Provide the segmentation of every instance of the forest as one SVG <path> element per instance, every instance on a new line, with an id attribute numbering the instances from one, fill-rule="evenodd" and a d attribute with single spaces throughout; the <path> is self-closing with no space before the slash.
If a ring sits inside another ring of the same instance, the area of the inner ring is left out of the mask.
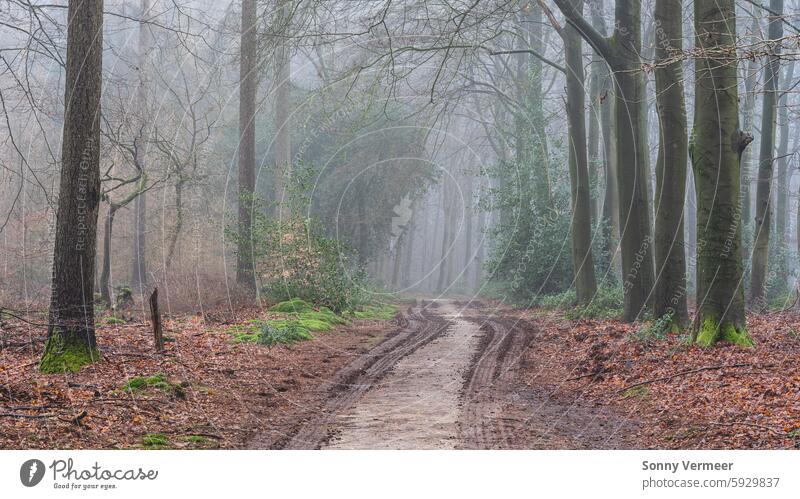
<path id="1" fill-rule="evenodd" d="M 0 449 L 791 449 L 800 447 L 800 69 L 800 1 L 792 0 L 461 0 L 4 0 L 0 7 Z"/>

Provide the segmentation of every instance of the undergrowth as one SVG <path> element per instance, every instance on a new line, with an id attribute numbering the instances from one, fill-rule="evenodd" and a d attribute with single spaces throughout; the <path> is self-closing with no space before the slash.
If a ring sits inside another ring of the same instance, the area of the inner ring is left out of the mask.
<path id="1" fill-rule="evenodd" d="M 321 306 L 315 309 L 310 303 L 298 298 L 294 298 L 274 305 L 268 311 L 281 315 L 277 318 L 271 319 L 255 319 L 231 326 L 226 331 L 238 342 L 252 342 L 270 346 L 281 344 L 288 345 L 311 339 L 313 332 L 323 332 L 331 330 L 338 326 L 349 324 L 349 319 L 370 320 L 391 320 L 398 313 L 398 308 L 389 304 L 369 305 L 339 315 L 326 306 Z"/>
<path id="2" fill-rule="evenodd" d="M 582 306 L 577 306 L 576 292 L 572 289 L 560 293 L 544 296 L 538 300 L 538 306 L 548 310 L 564 310 L 564 316 L 569 320 L 588 319 L 609 319 L 616 318 L 622 315 L 624 305 L 622 291 L 619 287 L 611 286 L 600 286 L 590 303 Z"/>

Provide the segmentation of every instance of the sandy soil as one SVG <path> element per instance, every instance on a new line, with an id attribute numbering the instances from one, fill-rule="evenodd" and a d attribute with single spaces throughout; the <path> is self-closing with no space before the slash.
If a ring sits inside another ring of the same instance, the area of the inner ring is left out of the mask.
<path id="1" fill-rule="evenodd" d="M 400 360 L 389 373 L 374 386 L 352 407 L 338 415 L 338 433 L 324 448 L 351 449 L 451 449 L 458 445 L 458 423 L 461 411 L 460 396 L 465 379 L 483 333 L 478 324 L 461 318 L 460 308 L 451 302 L 445 302 L 435 309 L 437 315 L 448 321 L 449 325 L 444 333 L 426 345 Z"/>

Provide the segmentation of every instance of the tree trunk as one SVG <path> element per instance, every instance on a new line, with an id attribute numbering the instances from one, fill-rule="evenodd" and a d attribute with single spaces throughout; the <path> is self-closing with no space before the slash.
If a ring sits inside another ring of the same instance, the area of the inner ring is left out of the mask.
<path id="1" fill-rule="evenodd" d="M 407 241 L 405 244 L 402 282 L 401 286 L 404 288 L 408 288 L 411 284 L 413 256 L 417 224 L 416 218 L 417 216 L 417 200 L 415 200 L 412 207 L 412 213 L 407 230 Z"/>
<path id="2" fill-rule="evenodd" d="M 291 2 L 287 0 L 281 0 L 277 8 L 279 34 L 277 38 L 275 53 L 275 144 L 274 148 L 275 170 L 275 190 L 277 206 L 277 214 L 279 218 L 288 216 L 287 205 L 291 194 L 287 190 L 292 168 L 290 109 L 291 91 L 291 59 L 286 36 L 287 26 L 289 19 L 289 10 Z"/>
<path id="3" fill-rule="evenodd" d="M 183 188 L 185 181 L 181 179 L 175 183 L 175 197 L 176 207 L 174 216 L 175 218 L 175 222 L 168 246 L 167 254 L 165 260 L 165 271 L 171 267 L 177 244 L 183 225 L 184 216 L 183 201 Z"/>
<path id="4" fill-rule="evenodd" d="M 141 291 L 146 285 L 147 280 L 146 273 L 147 272 L 145 256 L 146 246 L 146 226 L 145 222 L 146 212 L 146 201 L 145 194 L 141 193 L 134 201 L 134 225 L 133 248 L 133 254 L 131 276 L 131 288 L 136 291 Z"/>
<path id="5" fill-rule="evenodd" d="M 745 91 L 743 111 L 743 130 L 748 133 L 752 133 L 754 126 L 754 116 L 756 97 L 756 87 L 758 68 L 757 69 L 758 59 L 754 57 L 748 60 L 744 82 Z M 750 221 L 752 216 L 751 211 L 751 183 L 753 176 L 753 171 L 752 148 L 746 148 L 742 156 L 741 172 L 742 212 L 742 220 L 746 223 Z M 759 30 L 759 17 L 753 14 L 752 18 L 750 42 L 755 43 L 758 39 L 757 34 Z"/>
<path id="6" fill-rule="evenodd" d="M 138 63 L 139 79 L 137 89 L 138 106 L 142 111 L 140 132 L 137 138 L 138 143 L 135 148 L 135 163 L 142 173 L 146 172 L 147 150 L 147 143 L 149 139 L 149 126 L 147 80 L 146 76 L 147 62 L 151 45 L 150 32 L 145 22 L 150 9 L 150 0 L 140 0 L 140 9 L 138 49 Z M 134 224 L 133 255 L 131 285 L 132 289 L 140 291 L 147 285 L 146 244 L 146 219 L 147 213 L 146 192 L 142 191 L 136 198 L 134 202 Z"/>
<path id="7" fill-rule="evenodd" d="M 100 192 L 100 173 L 99 168 L 103 30 L 103 0 L 70 0 L 68 6 L 67 48 L 66 52 L 65 103 L 60 184 L 57 212 L 51 299 L 49 314 L 48 336 L 39 368 L 46 373 L 74 371 L 98 358 L 94 326 L 94 298 L 96 235 Z"/>
<path id="8" fill-rule="evenodd" d="M 794 79 L 795 60 L 788 60 L 786 66 L 785 75 L 779 88 L 780 96 L 778 100 L 778 120 L 780 128 L 780 137 L 776 159 L 778 166 L 776 180 L 776 227 L 777 243 L 783 248 L 788 240 L 788 194 L 791 178 L 788 165 L 789 134 L 790 130 L 788 93 Z"/>
<path id="9" fill-rule="evenodd" d="M 599 110 L 600 129 L 602 133 L 602 143 L 603 147 L 602 166 L 605 179 L 605 185 L 602 212 L 604 247 L 608 260 L 605 264 L 609 266 L 604 275 L 614 277 L 616 272 L 614 268 L 618 266 L 618 259 L 614 258 L 616 251 L 619 232 L 619 214 L 617 188 L 617 164 L 614 139 L 613 101 L 613 91 L 610 69 L 605 61 L 597 53 L 593 52 L 592 71 L 598 73 L 599 83 L 597 93 L 593 98 L 594 104 Z M 602 0 L 595 0 L 589 4 L 590 8 L 592 25 L 601 35 L 605 36 L 606 32 Z"/>
<path id="10" fill-rule="evenodd" d="M 584 78 L 581 37 L 573 26 L 569 25 L 564 29 L 563 38 L 565 47 L 567 99 L 567 112 L 569 143 L 569 169 L 571 189 L 572 211 L 571 233 L 572 239 L 572 259 L 575 276 L 575 286 L 578 305 L 589 304 L 597 291 L 591 245 L 591 207 L 589 177 L 586 142 L 586 137 L 583 82 Z M 579 13 L 583 10 L 583 0 L 571 0 L 573 8 Z"/>
<path id="11" fill-rule="evenodd" d="M 115 214 L 118 208 L 111 202 L 106 218 L 103 245 L 104 252 L 99 286 L 101 294 L 101 299 L 110 309 L 113 305 L 110 278 L 111 242 L 113 230 L 113 225 Z"/>
<path id="12" fill-rule="evenodd" d="M 769 24 L 770 53 L 768 62 L 765 68 L 764 87 L 758 173 L 757 182 L 753 250 L 751 268 L 751 284 L 749 296 L 750 305 L 757 310 L 766 309 L 766 279 L 768 266 L 770 229 L 772 210 L 771 191 L 774 161 L 774 143 L 778 86 L 779 80 L 779 56 L 780 46 L 778 41 L 783 35 L 782 18 L 771 14 Z M 779 14 L 783 12 L 783 0 L 770 0 L 770 9 Z"/>
<path id="13" fill-rule="evenodd" d="M 681 51 L 683 35 L 682 31 L 681 0 L 657 0 L 655 6 L 655 25 L 659 27 L 657 35 L 656 52 L 655 88 L 659 118 L 660 140 L 656 165 L 655 222 L 655 248 L 656 278 L 654 304 L 654 317 L 668 316 L 674 326 L 683 327 L 688 321 L 686 289 L 684 234 L 684 207 L 688 151 L 687 122 L 683 89 L 683 74 L 680 60 L 665 65 L 668 58 Z"/>
<path id="14" fill-rule="evenodd" d="M 654 278 L 652 248 L 653 244 L 650 227 L 647 178 L 644 119 L 645 87 L 639 57 L 641 50 L 641 6 L 639 0 L 617 0 L 615 8 L 615 32 L 611 39 L 607 39 L 591 26 L 573 6 L 569 0 L 554 0 L 569 21 L 605 59 L 613 70 L 616 87 L 616 157 L 626 159 L 619 162 L 617 174 L 624 292 L 624 320 L 631 322 L 637 320 L 648 307 L 650 301 Z"/>
<path id="15" fill-rule="evenodd" d="M 254 208 L 255 170 L 255 105 L 257 85 L 256 61 L 257 53 L 256 40 L 257 36 L 256 29 L 257 17 L 256 0 L 242 0 L 239 95 L 239 132 L 240 136 L 238 164 L 238 224 L 237 259 L 237 283 L 250 290 L 255 289 L 252 230 L 252 212 Z"/>
<path id="16" fill-rule="evenodd" d="M 735 0 L 696 0 L 694 4 L 695 44 L 706 55 L 695 60 L 695 95 L 694 126 L 690 149 L 697 193 L 697 310 L 693 338 L 698 344 L 706 346 L 721 340 L 744 345 L 752 344 L 746 329 L 742 272 L 740 200 L 740 162 L 742 153 L 752 138 L 739 130 L 737 77 L 735 43 Z"/>

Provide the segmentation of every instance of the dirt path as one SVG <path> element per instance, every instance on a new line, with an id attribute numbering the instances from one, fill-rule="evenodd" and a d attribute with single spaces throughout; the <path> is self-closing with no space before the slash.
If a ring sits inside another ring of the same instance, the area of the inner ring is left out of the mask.
<path id="1" fill-rule="evenodd" d="M 459 434 L 460 396 L 464 380 L 479 344 L 482 333 L 478 324 L 462 319 L 460 309 L 450 301 L 434 309 L 436 314 L 448 322 L 446 330 L 425 346 L 399 360 L 390 373 L 380 380 L 352 407 L 337 416 L 338 432 L 324 448 L 355 449 L 448 449 L 457 447 Z"/>
<path id="2" fill-rule="evenodd" d="M 507 317 L 490 310 L 483 310 L 477 305 L 445 300 L 421 301 L 406 311 L 403 327 L 338 373 L 331 382 L 320 387 L 320 396 L 326 399 L 313 419 L 301 422 L 293 436 L 282 441 L 269 443 L 254 438 L 250 448 L 272 447 L 298 449 L 416 449 L 575 448 L 624 448 L 636 445 L 622 438 L 628 423 L 624 416 L 605 413 L 579 399 L 555 398 L 552 382 L 526 352 L 536 336 L 536 324 Z M 536 370 L 535 383 L 520 381 L 531 379 L 530 370 Z"/>

